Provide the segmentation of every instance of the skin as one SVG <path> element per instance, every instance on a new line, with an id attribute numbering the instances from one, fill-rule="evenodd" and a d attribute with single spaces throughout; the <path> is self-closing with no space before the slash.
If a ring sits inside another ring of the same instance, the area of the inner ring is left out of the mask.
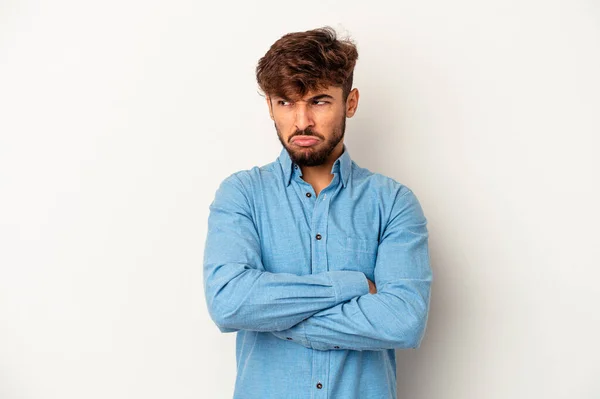
<path id="1" fill-rule="evenodd" d="M 350 91 L 344 102 L 342 87 L 330 86 L 326 89 L 308 92 L 304 97 L 286 98 L 274 95 L 267 95 L 266 99 L 270 116 L 274 123 L 280 142 L 288 152 L 292 161 L 299 165 L 302 171 L 302 179 L 311 184 L 317 197 L 321 190 L 329 185 L 334 176 L 331 172 L 334 163 L 343 151 L 343 141 L 345 130 L 345 120 L 352 117 L 358 108 L 359 91 L 355 88 Z M 316 137 L 321 140 L 316 144 L 309 147 L 303 147 L 293 142 L 293 138 L 300 135 Z M 375 284 L 369 280 L 369 293 L 373 294 L 377 292 Z"/>
<path id="2" fill-rule="evenodd" d="M 352 90 L 344 102 L 341 87 L 330 86 L 326 89 L 316 92 L 309 92 L 304 97 L 289 99 L 274 95 L 266 97 L 270 115 L 274 123 L 280 143 L 285 147 L 293 161 L 300 166 L 304 180 L 314 187 L 316 195 L 331 182 L 333 176 L 330 172 L 334 162 L 341 154 L 343 150 L 343 140 L 345 129 L 345 118 L 353 116 L 356 111 L 358 104 L 359 93 L 357 89 Z M 292 139 L 298 135 L 312 136 L 322 140 L 317 144 L 310 147 L 302 147 L 293 143 Z"/>

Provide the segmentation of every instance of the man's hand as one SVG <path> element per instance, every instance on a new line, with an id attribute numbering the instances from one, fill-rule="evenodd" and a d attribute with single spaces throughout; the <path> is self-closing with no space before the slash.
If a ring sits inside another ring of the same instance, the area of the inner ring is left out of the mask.
<path id="1" fill-rule="evenodd" d="M 369 292 L 370 294 L 374 294 L 377 293 L 376 285 L 370 280 L 367 278 L 369 286 Z"/>

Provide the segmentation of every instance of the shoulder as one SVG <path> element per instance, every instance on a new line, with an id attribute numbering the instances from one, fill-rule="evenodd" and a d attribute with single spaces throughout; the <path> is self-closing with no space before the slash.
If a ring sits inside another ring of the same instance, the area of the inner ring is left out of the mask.
<path id="1" fill-rule="evenodd" d="M 358 184 L 367 184 L 371 190 L 382 193 L 380 194 L 387 198 L 397 198 L 406 195 L 413 194 L 412 190 L 406 185 L 394 178 L 359 166 L 353 161 L 352 164 L 352 174 L 353 180 Z"/>
<path id="2" fill-rule="evenodd" d="M 244 196 L 248 199 L 252 196 L 255 190 L 268 186 L 278 178 L 277 169 L 278 165 L 276 161 L 260 166 L 254 166 L 250 168 L 239 170 L 226 175 L 219 183 L 218 191 L 236 192 Z"/>
<path id="3" fill-rule="evenodd" d="M 260 166 L 256 166 L 246 169 L 239 170 L 228 175 L 223 179 L 221 184 L 232 184 L 249 191 L 269 180 L 277 178 L 275 171 L 276 171 L 275 167 L 277 166 L 276 162 L 272 162 L 268 164 Z"/>
<path id="4" fill-rule="evenodd" d="M 353 163 L 352 168 L 353 184 L 359 185 L 366 184 L 366 192 L 377 201 L 383 214 L 387 215 L 387 220 L 391 220 L 398 217 L 404 218 L 405 217 L 426 221 L 424 213 L 418 198 L 412 189 L 397 179 L 380 173 L 370 171 L 369 169 L 361 167 Z"/>

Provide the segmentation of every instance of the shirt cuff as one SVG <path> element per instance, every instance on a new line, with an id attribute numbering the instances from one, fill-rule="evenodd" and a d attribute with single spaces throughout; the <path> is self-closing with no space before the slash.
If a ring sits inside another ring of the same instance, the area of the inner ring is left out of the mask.
<path id="1" fill-rule="evenodd" d="M 335 291 L 338 304 L 339 303 L 344 302 L 358 296 L 364 295 L 369 293 L 369 284 L 366 276 L 363 272 L 346 270 L 342 270 L 338 271 L 330 271 L 329 275 L 332 281 L 332 285 Z"/>

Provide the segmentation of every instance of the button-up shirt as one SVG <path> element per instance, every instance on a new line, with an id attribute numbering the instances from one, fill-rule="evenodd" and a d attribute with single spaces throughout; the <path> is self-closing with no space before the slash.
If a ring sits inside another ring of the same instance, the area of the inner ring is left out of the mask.
<path id="1" fill-rule="evenodd" d="M 221 332 L 236 332 L 236 377 L 233 399 L 365 399 L 396 398 L 396 366 L 395 349 L 419 347 L 426 328 L 432 277 L 429 258 L 427 222 L 416 196 L 409 188 L 393 179 L 358 166 L 351 158 L 345 143 L 344 150 L 332 166 L 332 182 L 317 195 L 312 186 L 302 179 L 302 170 L 292 160 L 284 147 L 275 162 L 232 173 L 221 182 L 209 207 L 208 230 L 205 244 L 203 276 L 206 302 L 210 316 Z M 370 294 L 367 278 L 376 283 L 377 293 Z"/>

